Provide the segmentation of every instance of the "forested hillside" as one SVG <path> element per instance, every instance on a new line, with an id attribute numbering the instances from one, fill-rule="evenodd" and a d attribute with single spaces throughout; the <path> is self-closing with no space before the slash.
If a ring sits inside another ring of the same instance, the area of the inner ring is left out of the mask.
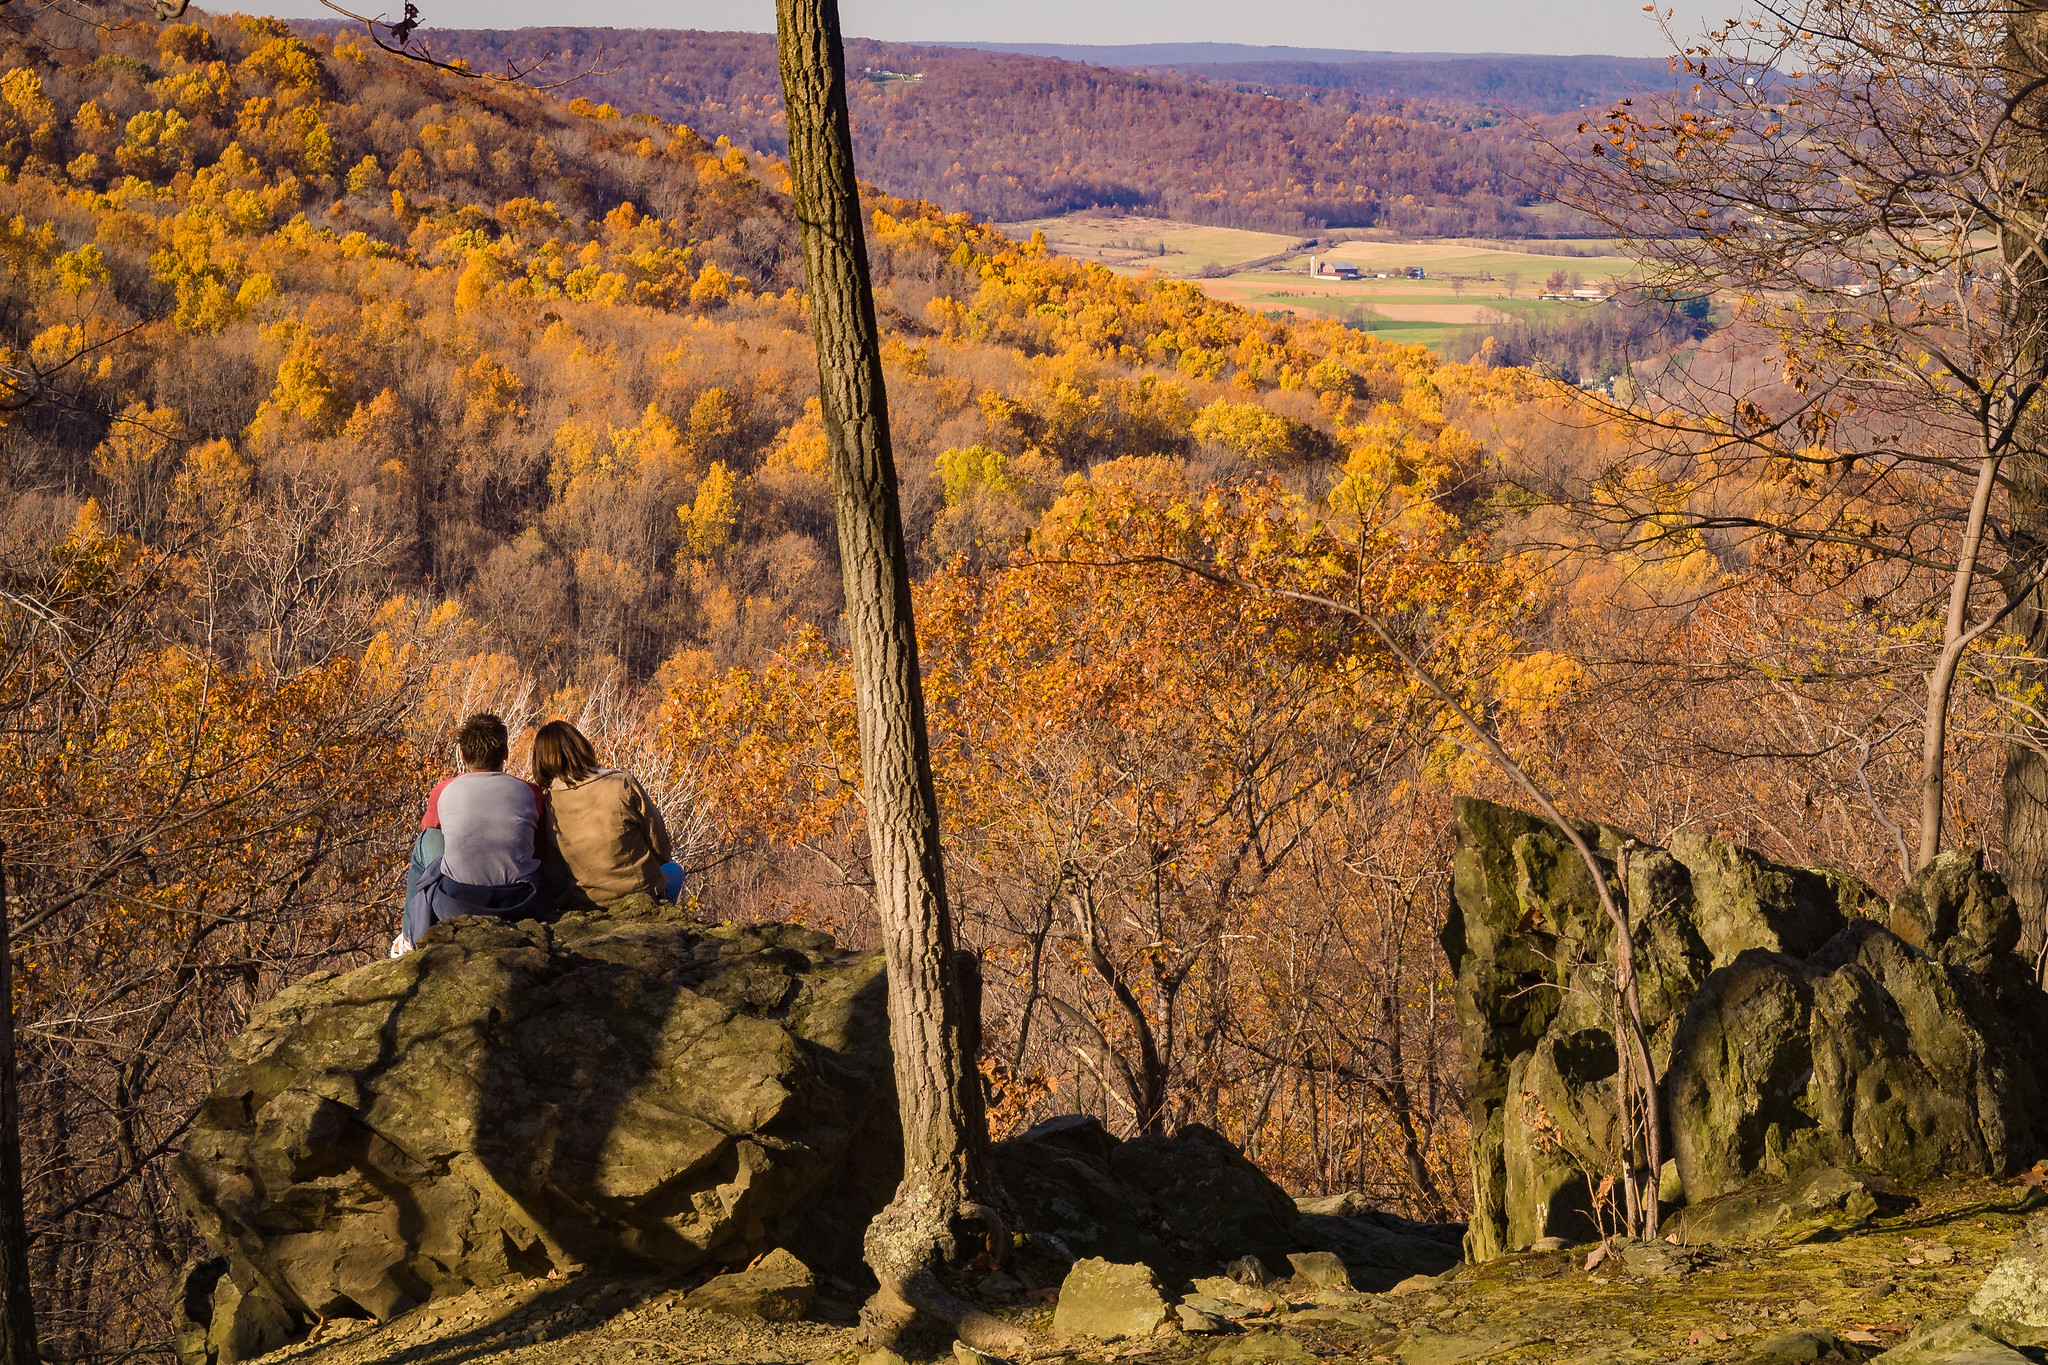
<path id="1" fill-rule="evenodd" d="M 706 919 L 797 918 L 860 945 L 874 937 L 824 437 L 784 167 L 678 124 L 435 72 L 257 18 L 86 28 L 47 10 L 0 40 L 0 569 L 0 823 L 14 940 L 34 1277 L 52 1359 L 165 1353 L 169 1278 L 195 1241 L 170 1192 L 166 1165 L 250 1006 L 310 972 L 357 965 L 389 943 L 410 836 L 463 713 L 494 707 L 522 734 L 550 715 L 574 719 L 668 809 Z M 1352 1190 L 1422 1216 L 1462 1210 L 1466 1143 L 1440 932 L 1450 796 L 1503 789 L 1396 652 L 1308 603 L 1191 578 L 1167 562 L 1195 545 L 1245 580 L 1354 594 L 1566 800 L 1657 840 L 1694 825 L 1894 885 L 1893 818 L 1915 800 L 1910 725 L 1939 577 L 1782 542 L 1744 545 L 1620 517 L 1574 520 L 1548 489 L 1582 474 L 1611 513 L 1621 493 L 1688 498 L 1570 392 L 1482 353 L 1464 366 L 1327 322 L 1287 322 L 1061 258 L 932 205 L 873 194 L 868 221 L 959 933 L 987 964 L 982 1079 L 998 1133 L 1062 1112 L 1095 1113 L 1118 1132 L 1205 1122 L 1298 1193 Z M 1987 723 L 1953 742 L 1953 818 L 1964 839 L 1996 848 L 1997 732 Z M 1776 506 L 1804 471 L 1787 463 L 1715 506 Z M 1876 517 L 1848 494 L 1829 516 Z"/>
<path id="2" fill-rule="evenodd" d="M 1410 231 L 1465 235 L 1563 234 L 1572 224 L 1528 212 L 1537 195 L 1533 161 L 1495 111 L 1445 98 L 1389 100 L 1362 96 L 1341 85 L 1289 87 L 1285 99 L 1167 73 L 1142 74 L 1030 56 L 854 40 L 847 45 L 856 146 L 865 176 L 887 191 L 1006 222 L 1111 205 L 1211 224 L 1287 230 L 1389 223 Z M 650 114 L 768 153 L 782 152 L 781 92 L 769 35 L 689 31 L 532 28 L 427 32 L 435 50 L 490 71 L 535 66 L 557 78 L 587 72 L 562 94 Z M 862 68 L 922 75 L 916 83 L 859 79 Z"/>

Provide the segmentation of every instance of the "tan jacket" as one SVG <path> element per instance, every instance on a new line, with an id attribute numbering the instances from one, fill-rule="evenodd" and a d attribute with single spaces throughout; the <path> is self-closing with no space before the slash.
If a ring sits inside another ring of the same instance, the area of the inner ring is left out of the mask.
<path id="1" fill-rule="evenodd" d="M 659 898 L 666 888 L 661 866 L 671 857 L 671 839 L 659 810 L 638 781 L 620 770 L 604 769 L 578 780 L 558 779 L 547 790 L 547 831 L 554 851 L 580 889 L 594 902 L 606 906 L 643 891 Z"/>

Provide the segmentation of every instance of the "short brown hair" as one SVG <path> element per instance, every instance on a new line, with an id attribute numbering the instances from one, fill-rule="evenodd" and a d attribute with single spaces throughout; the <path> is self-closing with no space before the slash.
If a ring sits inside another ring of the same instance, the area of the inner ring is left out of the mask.
<path id="1" fill-rule="evenodd" d="M 457 733 L 457 746 L 465 765 L 472 770 L 498 771 L 504 768 L 509 752 L 509 738 L 506 725 L 500 717 L 491 713 L 477 713 L 465 719 Z"/>
<path id="2" fill-rule="evenodd" d="M 532 753 L 535 783 L 544 788 L 550 787 L 557 778 L 584 778 L 597 771 L 599 767 L 593 745 L 574 725 L 562 720 L 554 720 L 542 726 L 536 736 Z"/>

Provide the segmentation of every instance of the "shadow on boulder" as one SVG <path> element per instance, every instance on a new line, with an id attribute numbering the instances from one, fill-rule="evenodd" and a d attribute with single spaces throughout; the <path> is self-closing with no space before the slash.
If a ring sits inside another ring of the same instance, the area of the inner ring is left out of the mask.
<path id="1" fill-rule="evenodd" d="M 424 1300 L 585 1264 L 696 1275 L 745 1264 L 771 1248 L 786 1247 L 810 1267 L 858 1271 L 861 1233 L 901 1173 L 880 955 L 840 952 L 824 934 L 785 925 L 706 928 L 642 896 L 605 915 L 569 915 L 552 925 L 463 918 L 434 927 L 417 952 L 344 975 L 310 976 L 257 1010 L 178 1158 L 182 1200 L 223 1267 L 186 1276 L 180 1337 L 187 1365 L 229 1365 L 292 1339 L 319 1317 L 391 1317 Z"/>
<path id="2" fill-rule="evenodd" d="M 1025 1213 L 1029 1231 L 1067 1257 L 1149 1266 L 1170 1286 L 1214 1273 L 1232 1260 L 1251 1255 L 1269 1267 L 1286 1267 L 1293 1252 L 1331 1252 L 1342 1260 L 1361 1289 L 1380 1290 L 1416 1273 L 1438 1274 L 1458 1263 L 1463 1225 L 1418 1223 L 1371 1208 L 1357 1194 L 1302 1201 L 1299 1205 L 1222 1136 L 1201 1125 L 1187 1125 L 1171 1136 L 1147 1135 L 1119 1143 L 1091 1116 L 1064 1116 L 1044 1122 L 993 1147 L 994 1167 L 1013 1205 Z"/>

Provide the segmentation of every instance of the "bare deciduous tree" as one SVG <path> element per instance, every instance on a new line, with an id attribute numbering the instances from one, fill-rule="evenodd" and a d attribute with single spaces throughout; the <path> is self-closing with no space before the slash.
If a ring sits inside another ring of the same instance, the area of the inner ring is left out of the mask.
<path id="1" fill-rule="evenodd" d="M 1768 4 L 1684 47 L 1692 89 L 1621 102 L 1581 147 L 1555 147 L 1562 200 L 1604 221 L 1642 263 L 1651 294 L 1716 292 L 1757 358 L 1750 366 L 1670 366 L 1628 410 L 1611 405 L 1602 416 L 1630 424 L 1635 447 L 1622 463 L 1556 493 L 1650 556 L 1713 544 L 1726 561 L 1789 547 L 1836 587 L 1853 582 L 1926 646 L 1915 866 L 1932 861 L 1943 837 L 1948 718 L 1959 675 L 2012 701 L 2019 741 L 2008 786 L 2007 859 L 2039 944 L 2048 885 L 2048 824 L 2033 788 L 2048 794 L 2040 743 L 2021 694 L 2032 660 L 1976 650 L 2010 621 L 2037 637 L 2045 559 L 2030 489 L 2048 455 L 2034 410 L 2048 375 L 2042 304 L 2043 191 L 2038 126 L 2041 62 L 2026 5 L 1800 0 Z"/>

